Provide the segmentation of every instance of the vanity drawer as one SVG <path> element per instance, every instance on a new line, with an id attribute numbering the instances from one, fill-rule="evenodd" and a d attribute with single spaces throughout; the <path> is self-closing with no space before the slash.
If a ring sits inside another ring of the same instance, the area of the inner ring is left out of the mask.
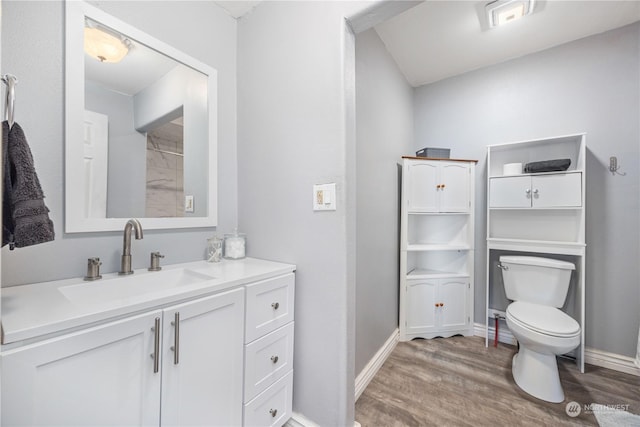
<path id="1" fill-rule="evenodd" d="M 245 402 L 249 401 L 266 389 L 277 380 L 293 369 L 294 327 L 293 322 L 285 326 L 247 345 L 245 351 Z"/>
<path id="2" fill-rule="evenodd" d="M 292 411 L 292 403 L 293 371 L 290 372 L 250 402 L 244 406 L 244 426 L 281 426 L 291 417 Z"/>
<path id="3" fill-rule="evenodd" d="M 248 343 L 288 323 L 293 320 L 294 310 L 294 291 L 295 275 L 292 273 L 272 279 L 259 282 L 246 286 L 246 325 L 245 342 Z"/>

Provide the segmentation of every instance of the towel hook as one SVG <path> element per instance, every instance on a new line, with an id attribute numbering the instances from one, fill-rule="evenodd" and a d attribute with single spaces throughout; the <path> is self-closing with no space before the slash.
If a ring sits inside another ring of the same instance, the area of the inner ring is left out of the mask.
<path id="1" fill-rule="evenodd" d="M 9 74 L 2 75 L 2 80 L 7 86 L 6 96 L 5 101 L 5 118 L 8 122 L 10 129 L 14 123 L 15 87 L 18 82 L 17 78 L 13 75 Z"/>

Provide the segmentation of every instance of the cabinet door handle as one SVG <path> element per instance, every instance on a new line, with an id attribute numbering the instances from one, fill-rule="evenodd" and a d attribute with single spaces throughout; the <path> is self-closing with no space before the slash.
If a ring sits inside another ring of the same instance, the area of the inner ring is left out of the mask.
<path id="1" fill-rule="evenodd" d="M 439 189 L 441 188 L 441 185 L 439 184 L 437 184 L 436 188 Z"/>
<path id="2" fill-rule="evenodd" d="M 530 195 L 531 191 L 531 189 L 526 189 L 525 192 L 527 195 Z"/>
<path id="3" fill-rule="evenodd" d="M 538 189 L 534 189 L 533 192 L 534 195 L 538 195 L 539 191 Z"/>
<path id="4" fill-rule="evenodd" d="M 174 315 L 174 321 L 170 323 L 174 326 L 174 345 L 170 348 L 174 353 L 174 365 L 179 364 L 179 341 L 180 319 L 180 313 L 176 312 Z"/>
<path id="5" fill-rule="evenodd" d="M 272 417 L 276 417 L 278 411 L 276 410 L 278 409 L 270 409 L 269 412 L 270 413 Z"/>
<path id="6" fill-rule="evenodd" d="M 437 303 L 435 303 L 435 307 L 439 307 L 439 304 Z"/>
<path id="7" fill-rule="evenodd" d="M 154 359 L 153 370 L 154 374 L 159 372 L 159 358 L 160 336 L 160 317 L 155 318 L 154 328 L 151 329 L 154 331 L 154 353 L 150 356 Z"/>
<path id="8" fill-rule="evenodd" d="M 441 189 L 444 189 L 445 188 L 445 184 L 441 184 Z"/>
<path id="9" fill-rule="evenodd" d="M 272 358 L 270 358 L 273 363 L 275 364 L 277 363 L 279 359 L 277 355 L 273 356 L 270 357 Z"/>
<path id="10" fill-rule="evenodd" d="M 275 302 L 271 304 L 272 308 L 275 310 L 277 310 L 279 307 L 279 303 L 277 302 Z"/>

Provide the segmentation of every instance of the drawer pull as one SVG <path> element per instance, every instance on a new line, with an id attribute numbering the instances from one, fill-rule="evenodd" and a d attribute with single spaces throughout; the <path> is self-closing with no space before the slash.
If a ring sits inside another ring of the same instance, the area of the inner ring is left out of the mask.
<path id="1" fill-rule="evenodd" d="M 277 302 L 273 303 L 271 305 L 274 310 L 277 310 L 279 307 L 279 303 Z"/>
<path id="2" fill-rule="evenodd" d="M 277 363 L 279 359 L 277 355 L 273 356 L 271 356 L 271 361 L 275 364 Z"/>
<path id="3" fill-rule="evenodd" d="M 269 412 L 270 413 L 272 417 L 276 417 L 277 413 L 277 409 L 270 409 Z"/>

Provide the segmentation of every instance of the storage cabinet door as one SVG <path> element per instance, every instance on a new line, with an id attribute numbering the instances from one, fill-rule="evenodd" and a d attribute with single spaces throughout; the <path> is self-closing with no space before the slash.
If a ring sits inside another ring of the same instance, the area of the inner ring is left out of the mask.
<path id="1" fill-rule="evenodd" d="M 240 425 L 242 420 L 243 352 L 244 310 L 244 289 L 237 289 L 232 291 L 172 307 L 164 311 L 163 340 L 162 399 L 161 417 L 163 426 L 187 426 L 191 425 L 224 426 Z"/>
<path id="2" fill-rule="evenodd" d="M 136 425 L 158 425 L 160 409 L 160 373 L 154 373 L 154 360 L 150 357 L 154 349 L 154 330 L 155 318 L 160 319 L 162 314 L 158 311 L 84 330 L 5 352 L 2 357 L 2 425 L 47 425 L 70 426 L 106 425 L 113 426 Z"/>
<path id="3" fill-rule="evenodd" d="M 582 204 L 582 181 L 580 173 L 573 173 L 569 174 L 560 174 L 532 176 L 532 203 L 533 207 L 541 208 L 546 207 L 580 207 Z"/>
<path id="4" fill-rule="evenodd" d="M 438 163 L 420 162 L 409 164 L 408 171 L 408 176 L 406 180 L 408 192 L 407 197 L 409 211 L 432 212 L 438 212 L 438 198 L 439 196 L 437 187 L 440 183 L 438 181 Z"/>
<path id="5" fill-rule="evenodd" d="M 509 177 L 491 178 L 490 183 L 489 208 L 522 208 L 531 207 L 531 176 L 519 176 L 517 177 Z"/>
<path id="6" fill-rule="evenodd" d="M 442 163 L 441 166 L 439 183 L 441 187 L 439 188 L 440 199 L 439 212 L 469 212 L 470 208 L 469 201 L 470 190 L 469 186 L 470 180 L 469 172 L 470 168 L 468 163 Z"/>
<path id="7" fill-rule="evenodd" d="M 440 304 L 440 326 L 443 328 L 458 328 L 468 326 L 468 306 L 469 288 L 468 281 L 460 279 L 443 279 L 439 287 L 438 299 Z"/>
<path id="8" fill-rule="evenodd" d="M 436 324 L 436 316 L 437 308 L 436 304 L 437 288 L 437 280 L 407 280 L 407 286 L 406 305 L 407 309 L 406 318 L 407 326 L 406 328 L 407 334 L 420 333 L 435 328 Z"/>

